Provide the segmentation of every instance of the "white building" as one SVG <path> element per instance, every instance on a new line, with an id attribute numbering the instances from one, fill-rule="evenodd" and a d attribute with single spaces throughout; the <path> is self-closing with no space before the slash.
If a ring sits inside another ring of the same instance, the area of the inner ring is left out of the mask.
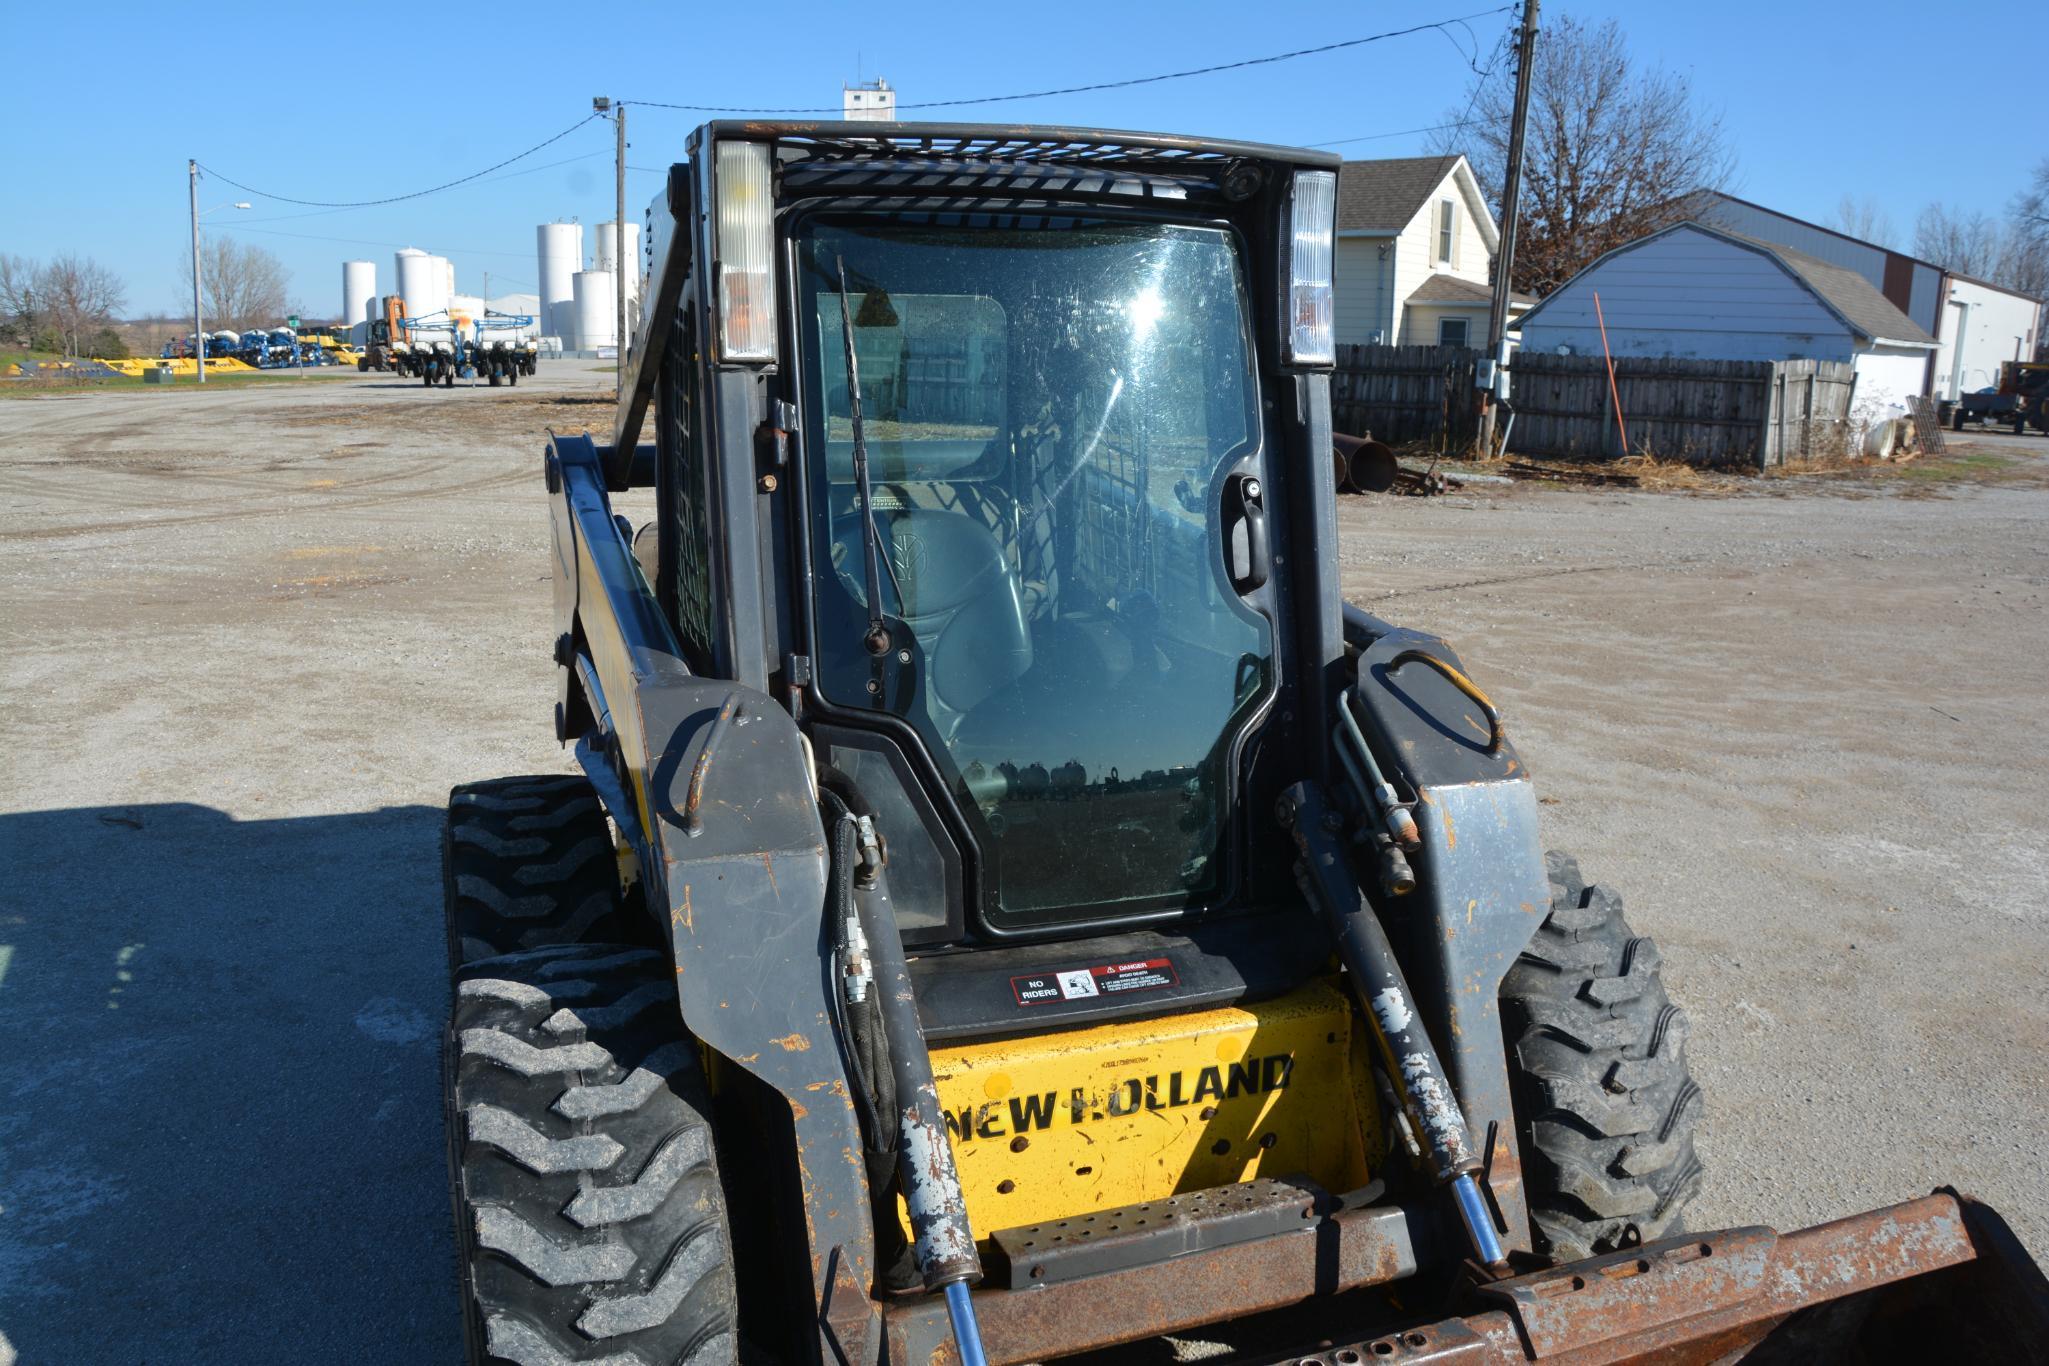
<path id="1" fill-rule="evenodd" d="M 1871 418 L 1893 415 L 1920 394 L 1936 341 L 1855 271 L 1805 253 L 1690 221 L 1633 241 L 1598 258 L 1522 317 L 1521 338 L 1523 349 L 1600 356 L 1604 318 L 1607 347 L 1614 356 L 1773 361 L 1795 359 L 1850 361 L 1856 370 L 1855 406 Z"/>
<path id="2" fill-rule="evenodd" d="M 1945 399 L 1996 383 L 2000 362 L 2012 359 L 2032 356 L 2038 336 L 2039 303 L 2010 290 L 1949 271 L 1930 263 L 1720 192 L 1700 191 L 1686 197 L 1688 217 L 1748 237 L 1784 246 L 1857 273 L 1921 329 L 1937 339 L 1941 349 L 1928 357 L 1922 392 Z"/>
<path id="3" fill-rule="evenodd" d="M 1337 239 L 1334 290 L 1336 340 L 1348 344 L 1484 346 L 1491 301 L 1491 265 L 1499 234 L 1473 172 L 1463 155 L 1344 162 L 1340 169 L 1336 219 Z M 1517 295 L 1511 303 L 1511 317 L 1534 301 Z"/>
<path id="4" fill-rule="evenodd" d="M 896 93 L 884 78 L 843 87 L 843 118 L 848 121 L 861 122 L 865 121 L 890 122 L 896 119 Z"/>
<path id="5" fill-rule="evenodd" d="M 2039 335 L 2041 305 L 2008 289 L 1952 272 L 1947 277 L 1944 324 L 1935 363 L 1936 394 L 1951 397 L 1998 385 L 2002 361 L 2033 359 Z"/>

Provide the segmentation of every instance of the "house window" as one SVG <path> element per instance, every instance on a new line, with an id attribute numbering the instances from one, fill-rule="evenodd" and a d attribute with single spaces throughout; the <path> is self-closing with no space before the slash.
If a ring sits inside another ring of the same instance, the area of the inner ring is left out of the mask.
<path id="1" fill-rule="evenodd" d="M 1444 346 L 1456 346 L 1463 347 L 1468 345 L 1468 328 L 1469 320 L 1463 317 L 1448 317 L 1439 319 L 1438 328 L 1438 344 Z"/>
<path id="2" fill-rule="evenodd" d="M 1457 221 L 1455 200 L 1440 200 L 1437 262 L 1442 265 L 1456 266 Z"/>

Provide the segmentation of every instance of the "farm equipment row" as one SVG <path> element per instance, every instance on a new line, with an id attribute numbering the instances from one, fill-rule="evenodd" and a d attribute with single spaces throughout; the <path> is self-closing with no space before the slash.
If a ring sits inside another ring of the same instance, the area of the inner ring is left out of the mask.
<path id="1" fill-rule="evenodd" d="M 163 346 L 161 360 L 189 359 L 200 353 L 209 361 L 234 360 L 255 369 L 279 369 L 343 364 L 356 357 L 346 343 L 328 334 L 300 334 L 290 327 L 255 329 L 244 332 L 222 330 L 206 334 L 202 343 L 192 334 Z"/>
<path id="2" fill-rule="evenodd" d="M 389 371 L 420 379 L 425 385 L 453 386 L 454 380 L 484 378 L 490 385 L 517 384 L 521 376 L 534 375 L 538 357 L 538 340 L 525 333 L 535 325 L 533 316 L 489 313 L 473 320 L 441 311 L 416 318 L 401 317 L 392 309 L 389 317 L 371 322 L 369 347 L 357 362 L 359 370 Z"/>

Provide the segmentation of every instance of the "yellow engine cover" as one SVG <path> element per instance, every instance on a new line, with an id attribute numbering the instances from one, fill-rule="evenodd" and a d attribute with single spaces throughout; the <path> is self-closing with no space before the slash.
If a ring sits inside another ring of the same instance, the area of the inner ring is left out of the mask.
<path id="1" fill-rule="evenodd" d="M 1378 1115 L 1348 999 L 1329 982 L 1317 982 L 1267 1002 L 983 1043 L 934 1046 L 930 1053 L 971 1221 L 977 1234 L 1269 1176 L 1304 1174 L 1335 1191 L 1366 1184 L 1368 1152 L 1379 1153 Z"/>

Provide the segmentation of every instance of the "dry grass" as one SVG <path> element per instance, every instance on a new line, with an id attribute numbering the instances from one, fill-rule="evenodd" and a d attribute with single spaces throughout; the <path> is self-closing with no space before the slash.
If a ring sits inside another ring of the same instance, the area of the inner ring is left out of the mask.
<path id="1" fill-rule="evenodd" d="M 1665 459 L 1646 453 L 1601 463 L 1599 467 L 1602 471 L 1634 476 L 1641 488 L 1659 490 L 1706 491 L 1727 492 L 1742 482 L 1742 476 L 1729 470 L 1703 467 L 1683 461 Z"/>

